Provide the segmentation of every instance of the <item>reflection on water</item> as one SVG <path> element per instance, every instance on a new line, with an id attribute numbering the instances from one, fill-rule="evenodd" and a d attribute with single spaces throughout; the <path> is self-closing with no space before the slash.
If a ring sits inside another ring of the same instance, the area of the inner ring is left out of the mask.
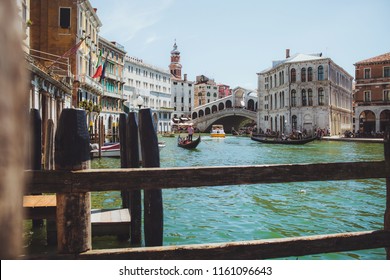
<path id="1" fill-rule="evenodd" d="M 196 244 L 313 235 L 382 229 L 385 201 L 385 181 L 378 179 L 373 180 L 340 181 L 228 186 L 201 188 L 171 189 L 163 190 L 164 212 L 164 245 Z M 360 161 L 383 159 L 383 145 L 379 144 L 333 142 L 327 141 L 317 141 L 301 146 L 279 145 L 266 145 L 253 141 L 245 137 L 227 137 L 223 139 L 214 139 L 205 135 L 195 151 L 177 148 L 175 138 L 161 138 L 167 145 L 160 153 L 161 167 L 210 166 L 222 166 L 303 163 Z M 336 253 L 302 257 L 299 259 L 385 259 L 385 249 L 376 249 L 352 252 Z M 93 207 L 120 207 L 120 192 L 106 192 L 104 193 L 92 193 Z M 111 238 L 94 238 L 93 248 L 100 248 L 129 246 L 128 242 L 122 243 Z M 119 159 L 109 159 L 105 158 L 92 160 L 92 168 L 117 168 L 121 165 Z"/>

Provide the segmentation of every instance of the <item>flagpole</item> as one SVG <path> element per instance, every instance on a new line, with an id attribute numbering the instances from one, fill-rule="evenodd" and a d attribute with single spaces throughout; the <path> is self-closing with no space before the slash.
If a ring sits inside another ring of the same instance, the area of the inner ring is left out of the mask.
<path id="1" fill-rule="evenodd" d="M 89 37 L 90 36 L 85 36 L 87 37 L 82 38 L 78 43 L 73 46 L 61 56 L 58 58 L 47 68 L 48 70 L 61 59 L 67 57 L 69 57 L 75 53 L 83 42 L 85 42 L 83 41 Z"/>

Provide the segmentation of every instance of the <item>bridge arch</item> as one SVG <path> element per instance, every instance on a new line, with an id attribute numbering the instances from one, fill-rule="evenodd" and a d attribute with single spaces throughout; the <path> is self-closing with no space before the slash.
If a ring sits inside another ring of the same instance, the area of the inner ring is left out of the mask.
<path id="1" fill-rule="evenodd" d="M 227 100 L 226 103 L 226 108 L 232 108 L 232 101 L 231 100 Z"/>
<path id="2" fill-rule="evenodd" d="M 203 110 L 199 110 L 199 118 L 204 116 L 204 111 Z"/>
<path id="3" fill-rule="evenodd" d="M 213 105 L 211 111 L 212 109 L 212 113 L 214 113 L 218 111 L 218 110 L 216 105 Z"/>
<path id="4" fill-rule="evenodd" d="M 198 113 L 197 112 L 193 112 L 192 115 L 192 119 L 196 119 L 198 117 Z"/>
<path id="5" fill-rule="evenodd" d="M 220 102 L 218 106 L 218 110 L 220 111 L 224 109 L 225 107 L 224 103 L 222 102 Z"/>
<path id="6" fill-rule="evenodd" d="M 247 109 L 251 111 L 255 111 L 255 103 L 253 99 L 249 99 L 247 103 Z"/>
<path id="7" fill-rule="evenodd" d="M 209 115 L 211 112 L 210 108 L 208 107 L 206 107 L 205 110 L 205 115 Z"/>

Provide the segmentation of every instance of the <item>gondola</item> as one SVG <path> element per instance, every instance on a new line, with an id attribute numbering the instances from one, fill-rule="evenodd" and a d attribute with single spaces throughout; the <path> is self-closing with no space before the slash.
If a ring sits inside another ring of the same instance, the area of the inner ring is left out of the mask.
<path id="1" fill-rule="evenodd" d="M 196 148 L 201 141 L 201 136 L 199 135 L 200 136 L 196 139 L 192 141 L 189 141 L 185 139 L 187 138 L 178 137 L 178 146 L 182 148 L 188 149 L 192 149 Z"/>
<path id="2" fill-rule="evenodd" d="M 319 138 L 316 136 L 308 138 L 298 139 L 294 139 L 286 138 L 288 139 L 272 138 L 268 138 L 258 137 L 252 136 L 251 139 L 252 140 L 263 143 L 270 144 L 275 144 L 294 145 L 302 145 L 313 141 Z"/>

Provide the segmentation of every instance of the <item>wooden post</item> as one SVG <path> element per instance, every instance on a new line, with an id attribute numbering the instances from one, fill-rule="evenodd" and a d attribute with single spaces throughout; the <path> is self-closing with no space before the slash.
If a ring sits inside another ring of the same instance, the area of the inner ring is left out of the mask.
<path id="1" fill-rule="evenodd" d="M 127 117 L 126 130 L 126 134 L 127 140 L 126 144 L 127 156 L 127 167 L 134 168 L 140 168 L 139 149 L 139 138 L 137 116 L 135 112 L 130 112 Z M 129 199 L 131 219 L 131 237 L 130 241 L 132 245 L 137 245 L 141 244 L 142 238 L 141 239 L 142 233 L 141 227 L 142 221 L 141 190 L 135 190 L 129 192 Z"/>
<path id="2" fill-rule="evenodd" d="M 52 119 L 49 119 L 47 123 L 45 136 L 46 138 L 45 142 L 44 157 L 44 169 L 47 170 L 54 170 L 54 123 Z"/>
<path id="3" fill-rule="evenodd" d="M 386 207 L 384 219 L 384 230 L 389 231 L 390 231 L 390 177 L 386 177 Z M 385 133 L 384 140 L 384 154 L 386 165 L 387 170 L 390 170 L 390 126 L 387 126 Z M 387 249 L 386 247 L 387 256 L 387 260 L 390 260 L 390 247 L 388 247 Z"/>
<path id="4" fill-rule="evenodd" d="M 31 164 L 30 168 L 33 170 L 42 170 L 42 124 L 40 115 L 38 109 L 31 109 L 30 112 L 31 139 Z M 32 222 L 32 227 L 34 228 L 43 227 L 44 223 L 43 219 L 33 219 Z M 39 195 L 42 193 L 34 193 L 33 194 Z"/>
<path id="5" fill-rule="evenodd" d="M 58 249 L 59 253 L 66 254 L 80 253 L 91 249 L 91 203 L 90 192 L 85 193 L 57 193 L 57 231 Z M 90 169 L 89 137 L 87 125 L 86 114 L 84 110 L 76 109 L 64 109 L 61 114 L 58 127 L 55 138 L 55 156 L 56 170 L 63 170 L 68 171 L 75 170 Z"/>
<path id="6" fill-rule="evenodd" d="M 27 87 L 27 81 L 26 64 L 22 47 L 22 35 L 20 27 L 20 18 L 17 14 L 16 0 L 1 0 L 0 5 L 1 16 L 0 19 L 0 86 L 0 137 L 1 141 L 0 150 L 1 157 L 0 164 L 0 260 L 19 258 L 22 252 L 22 229 L 23 209 L 22 204 L 25 180 L 25 175 L 24 171 L 28 153 L 27 153 L 28 117 L 29 112 L 27 107 L 29 94 Z"/>
<path id="7" fill-rule="evenodd" d="M 163 243 L 163 215 L 162 192 L 158 187 L 156 189 L 144 190 L 144 221 L 145 243 L 146 246 L 161 246 Z M 139 112 L 140 116 L 139 120 L 140 132 L 141 150 L 143 165 L 143 167 L 160 167 L 160 161 L 158 144 L 158 140 L 152 116 L 151 109 L 141 109 Z"/>

